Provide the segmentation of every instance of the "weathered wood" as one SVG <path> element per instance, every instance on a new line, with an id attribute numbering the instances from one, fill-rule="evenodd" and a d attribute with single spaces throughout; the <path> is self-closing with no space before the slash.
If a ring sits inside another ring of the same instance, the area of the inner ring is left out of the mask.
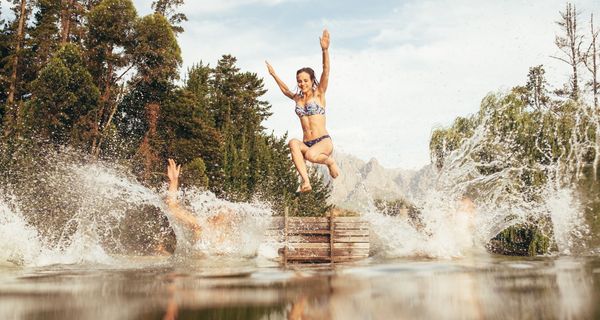
<path id="1" fill-rule="evenodd" d="M 335 225 L 334 220 L 333 211 L 330 211 L 329 222 L 330 229 L 329 238 L 330 246 L 329 251 L 331 255 L 332 259 L 334 255 L 334 236 Z M 331 261 L 333 264 L 333 259 Z"/>
<path id="2" fill-rule="evenodd" d="M 369 237 L 357 236 L 359 237 L 346 236 L 348 237 L 339 237 L 335 238 L 335 242 L 339 242 L 358 243 L 369 243 Z"/>
<path id="3" fill-rule="evenodd" d="M 353 248 L 370 249 L 370 245 L 368 242 L 364 243 L 343 243 L 338 242 L 334 243 L 334 249 L 341 248 Z"/>
<path id="4" fill-rule="evenodd" d="M 289 235 L 288 238 L 289 243 L 319 243 L 328 242 L 329 240 L 329 235 Z"/>
<path id="5" fill-rule="evenodd" d="M 316 235 L 329 235 L 330 233 L 330 231 L 326 230 L 308 230 L 292 229 L 288 229 L 288 233 L 289 235 L 294 234 L 298 235 L 297 234 Z"/>
<path id="6" fill-rule="evenodd" d="M 360 255 L 361 256 L 337 256 L 332 258 L 332 261 L 335 262 L 350 262 L 364 259 L 368 258 L 368 256 L 364 256 Z"/>
<path id="7" fill-rule="evenodd" d="M 369 224 L 358 217 L 336 217 L 331 214 L 327 217 L 289 217 L 289 211 L 286 207 L 283 217 L 273 217 L 270 225 L 264 235 L 271 241 L 282 243 L 281 251 L 283 263 L 287 265 L 288 261 L 301 262 L 344 262 L 367 258 L 369 253 Z"/>
<path id="8" fill-rule="evenodd" d="M 369 236 L 370 232 L 369 230 L 344 230 L 336 229 L 334 233 L 334 238 L 340 236 Z"/>

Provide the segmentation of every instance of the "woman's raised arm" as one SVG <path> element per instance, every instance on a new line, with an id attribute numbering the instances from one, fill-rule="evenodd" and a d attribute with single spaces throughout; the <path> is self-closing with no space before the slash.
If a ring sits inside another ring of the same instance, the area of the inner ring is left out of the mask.
<path id="1" fill-rule="evenodd" d="M 325 93 L 327 89 L 330 67 L 330 63 L 328 50 L 330 42 L 329 33 L 326 28 L 323 32 L 322 37 L 320 37 L 320 42 L 322 50 L 323 70 L 320 80 L 319 85 L 319 89 L 321 93 Z"/>
<path id="2" fill-rule="evenodd" d="M 286 84 L 277 76 L 272 66 L 266 61 L 265 62 L 266 64 L 270 75 L 272 76 L 278 85 L 283 94 L 291 99 L 294 99 L 294 93 L 290 91 Z"/>

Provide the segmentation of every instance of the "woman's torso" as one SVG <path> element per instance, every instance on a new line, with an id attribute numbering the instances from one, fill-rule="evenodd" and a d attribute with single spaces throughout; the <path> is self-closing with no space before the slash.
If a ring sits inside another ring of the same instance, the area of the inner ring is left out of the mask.
<path id="1" fill-rule="evenodd" d="M 325 135 L 329 135 L 326 129 L 325 104 L 325 100 L 323 95 L 315 94 L 310 97 L 305 97 L 299 96 L 294 99 L 296 103 L 296 112 L 299 116 L 303 132 L 303 140 L 306 141 L 316 139 Z"/>

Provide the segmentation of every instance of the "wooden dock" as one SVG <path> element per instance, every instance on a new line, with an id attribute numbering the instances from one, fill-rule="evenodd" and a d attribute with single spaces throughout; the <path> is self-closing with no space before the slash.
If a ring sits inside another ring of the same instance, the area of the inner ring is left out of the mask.
<path id="1" fill-rule="evenodd" d="M 282 217 L 274 217 L 272 225 L 267 232 L 267 236 L 281 244 L 280 255 L 283 263 L 329 263 L 353 261 L 367 258 L 369 254 L 369 224 L 358 217 L 290 217 L 286 214 Z"/>

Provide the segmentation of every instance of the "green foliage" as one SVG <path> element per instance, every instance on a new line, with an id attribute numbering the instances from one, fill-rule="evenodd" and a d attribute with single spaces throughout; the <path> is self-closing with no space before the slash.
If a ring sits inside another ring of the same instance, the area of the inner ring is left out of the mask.
<path id="1" fill-rule="evenodd" d="M 327 211 L 331 210 L 334 206 L 326 204 L 331 192 L 331 187 L 329 184 L 325 184 L 322 177 L 316 168 L 313 167 L 309 169 L 309 178 L 313 189 L 311 192 L 298 194 L 293 206 L 291 207 L 293 215 L 298 216 L 324 216 Z"/>
<path id="2" fill-rule="evenodd" d="M 311 171 L 314 192 L 299 196 L 297 174 L 290 159 L 285 136 L 280 138 L 265 132 L 262 123 L 271 115 L 269 103 L 262 98 L 266 91 L 263 80 L 254 73 L 241 71 L 236 65 L 236 58 L 225 54 L 213 68 L 201 62 L 190 69 L 183 84 L 176 83 L 182 59 L 176 36 L 186 16 L 176 11 L 182 4 L 181 0 L 153 1 L 154 14 L 139 18 L 131 0 L 109 0 L 77 1 L 72 5 L 58 0 L 40 0 L 32 3 L 34 16 L 28 27 L 19 56 L 19 81 L 16 98 L 20 108 L 18 116 L 23 130 L 0 141 L 1 150 L 0 165 L 7 181 L 28 186 L 27 171 L 40 166 L 35 160 L 43 156 L 43 150 L 61 150 L 65 147 L 75 148 L 91 159 L 100 158 L 116 162 L 130 169 L 142 182 L 151 187 L 159 187 L 164 183 L 166 159 L 173 158 L 182 165 L 182 187 L 207 188 L 220 196 L 236 201 L 268 201 L 278 213 L 287 207 L 303 215 L 322 215 L 329 207 L 326 202 L 330 192 L 320 176 Z M 0 87 L 8 87 L 12 58 L 15 54 L 16 19 L 0 29 Z M 4 126 L 6 89 L 0 92 L 0 126 Z M 64 38 L 62 33 L 66 16 L 71 28 Z"/>
<path id="3" fill-rule="evenodd" d="M 181 184 L 183 188 L 190 187 L 208 188 L 209 179 L 206 173 L 206 166 L 204 162 L 201 158 L 194 158 L 193 160 L 187 163 L 182 168 L 182 175 Z"/>
<path id="4" fill-rule="evenodd" d="M 174 34 L 167 20 L 162 15 L 156 14 L 143 17 L 135 24 L 135 33 L 132 53 L 138 72 L 138 77 L 142 78 L 144 82 L 159 82 L 163 81 L 168 83 L 169 81 L 177 78 L 177 70 L 182 61 L 180 49 Z"/>
<path id="5" fill-rule="evenodd" d="M 34 69 L 32 73 L 42 68 L 45 63 L 52 57 L 54 51 L 57 50 L 59 43 L 59 34 L 58 27 L 60 12 L 61 1 L 57 0 L 38 0 L 37 5 L 38 7 L 34 18 L 35 24 L 29 33 L 30 35 L 30 42 L 32 54 L 32 66 Z"/>
<path id="6" fill-rule="evenodd" d="M 582 185 L 585 168 L 595 168 L 587 171 L 597 172 L 597 135 L 600 131 L 598 110 L 573 100 L 551 100 L 546 93 L 543 67 L 530 68 L 528 85 L 516 87 L 506 94 L 490 94 L 482 102 L 479 113 L 469 118 L 458 118 L 450 128 L 434 130 L 430 143 L 432 161 L 440 170 L 447 166 L 462 166 L 466 163 L 472 164 L 461 178 L 467 181 L 476 177 L 463 192 L 475 198 L 484 198 L 494 190 L 505 198 L 514 197 L 529 203 L 536 203 L 544 197 L 542 190 L 551 182 L 556 186 Z M 495 239 L 505 250 L 533 254 L 545 253 L 551 248 L 548 243 L 551 230 L 540 231 L 539 221 L 529 221 L 523 224 L 513 227 L 502 233 Z"/>
<path id="7" fill-rule="evenodd" d="M 507 228 L 490 241 L 488 245 L 489 250 L 496 253 L 507 255 L 532 256 L 549 253 L 551 247 L 551 242 L 547 232 L 544 232 L 540 227 L 538 222 L 536 223 L 520 224 Z"/>
<path id="8" fill-rule="evenodd" d="M 87 142 L 86 136 L 91 128 L 92 114 L 98 106 L 99 92 L 92 80 L 91 76 L 85 67 L 79 50 L 73 45 L 68 44 L 60 49 L 44 68 L 40 70 L 38 78 L 31 83 L 33 98 L 28 102 L 25 112 L 26 128 L 36 135 L 55 144 L 72 144 L 82 146 Z"/>
<path id="9" fill-rule="evenodd" d="M 177 8 L 182 5 L 183 5 L 184 1 L 182 0 L 157 0 L 152 2 L 152 8 L 156 14 L 159 14 L 167 18 L 174 32 L 179 33 L 183 32 L 184 30 L 179 24 L 183 22 L 188 20 L 186 15 L 183 13 L 177 12 Z"/>

